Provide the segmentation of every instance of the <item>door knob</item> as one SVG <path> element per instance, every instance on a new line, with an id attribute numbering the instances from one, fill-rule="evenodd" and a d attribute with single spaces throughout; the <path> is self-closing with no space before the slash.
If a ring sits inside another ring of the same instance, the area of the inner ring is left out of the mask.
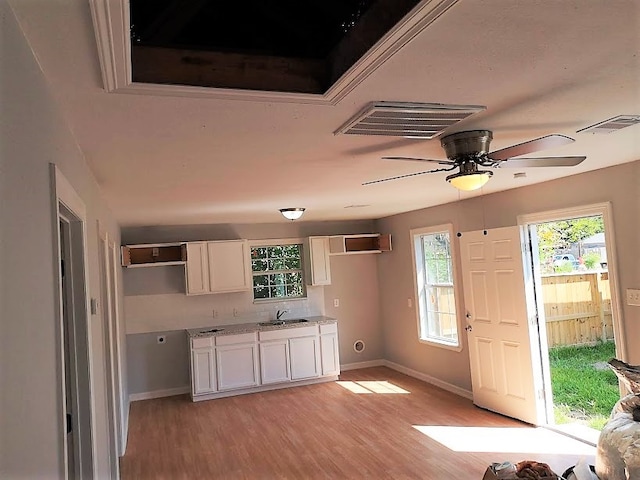
<path id="1" fill-rule="evenodd" d="M 469 325 L 465 327 L 465 329 L 467 332 L 471 332 L 473 328 L 471 327 L 473 326 Z"/>
<path id="2" fill-rule="evenodd" d="M 469 313 L 467 313 L 466 316 L 467 319 L 471 319 L 471 314 Z"/>

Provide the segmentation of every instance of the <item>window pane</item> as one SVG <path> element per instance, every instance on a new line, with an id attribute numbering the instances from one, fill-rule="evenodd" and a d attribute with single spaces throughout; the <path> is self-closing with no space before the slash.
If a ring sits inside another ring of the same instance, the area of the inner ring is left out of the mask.
<path id="1" fill-rule="evenodd" d="M 302 259 L 302 246 L 297 244 L 290 245 L 278 245 L 251 248 L 252 268 L 254 279 L 254 299 L 284 298 L 291 297 L 304 297 L 305 295 Z"/>
<path id="2" fill-rule="evenodd" d="M 429 234 L 417 235 L 414 238 L 417 260 L 422 262 L 418 269 L 423 272 L 424 278 L 417 283 L 425 285 L 422 291 L 417 294 L 422 297 L 420 312 L 420 338 L 457 346 L 458 342 L 458 329 L 455 305 L 455 294 L 453 282 L 453 270 L 449 232 L 438 232 Z"/>

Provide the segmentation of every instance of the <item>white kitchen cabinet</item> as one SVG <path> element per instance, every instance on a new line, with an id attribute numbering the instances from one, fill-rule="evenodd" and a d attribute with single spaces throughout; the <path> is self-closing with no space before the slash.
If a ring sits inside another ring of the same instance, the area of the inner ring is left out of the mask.
<path id="1" fill-rule="evenodd" d="M 211 337 L 203 338 L 193 339 L 192 343 L 191 358 L 192 391 L 192 395 L 200 395 L 217 391 L 215 357 L 215 352 Z"/>
<path id="2" fill-rule="evenodd" d="M 289 342 L 287 338 L 264 343 L 260 343 L 260 360 L 261 384 L 281 383 L 290 381 L 289 360 Z"/>
<path id="3" fill-rule="evenodd" d="M 320 325 L 320 341 L 321 363 L 321 373 L 323 376 L 328 375 L 340 375 L 339 348 L 337 333 L 337 324 L 335 324 Z"/>
<path id="4" fill-rule="evenodd" d="M 314 286 L 319 285 L 331 285 L 330 259 L 329 256 L 330 249 L 329 236 L 318 236 L 316 237 L 309 237 L 306 246 L 305 262 L 307 266 L 307 284 Z"/>
<path id="5" fill-rule="evenodd" d="M 187 245 L 187 261 L 186 268 L 187 294 L 192 295 L 210 293 L 207 242 L 189 242 Z"/>
<path id="6" fill-rule="evenodd" d="M 247 240 L 236 240 L 232 241 L 213 241 L 207 243 L 209 262 L 209 271 L 210 289 L 212 293 L 245 291 L 252 289 L 252 279 L 249 248 Z"/>
<path id="7" fill-rule="evenodd" d="M 257 343 L 255 333 L 246 334 L 228 335 L 216 337 L 216 354 L 218 389 L 220 391 L 258 386 L 258 370 Z"/>
<path id="8" fill-rule="evenodd" d="M 247 240 L 233 240 L 227 241 L 192 242 L 187 243 L 187 261 L 186 265 L 187 295 L 193 295 L 234 292 L 250 290 L 252 286 L 252 278 L 250 264 L 249 246 Z"/>
<path id="9" fill-rule="evenodd" d="M 320 373 L 320 369 L 319 340 L 317 335 L 289 339 L 290 364 L 291 370 L 291 380 L 297 380 L 318 377 Z"/>

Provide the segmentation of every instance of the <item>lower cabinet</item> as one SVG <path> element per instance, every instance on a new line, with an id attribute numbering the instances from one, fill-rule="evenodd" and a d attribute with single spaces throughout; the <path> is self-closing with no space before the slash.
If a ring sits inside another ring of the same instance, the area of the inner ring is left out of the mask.
<path id="1" fill-rule="evenodd" d="M 340 367 L 338 359 L 338 343 L 337 334 L 333 333 L 328 334 L 324 334 L 320 336 L 321 364 L 321 375 L 338 375 L 340 372 Z"/>
<path id="2" fill-rule="evenodd" d="M 257 347 L 255 343 L 248 345 L 237 345 L 221 346 L 216 348 L 217 373 L 218 381 L 218 391 L 258 386 L 257 363 Z"/>
<path id="3" fill-rule="evenodd" d="M 316 377 L 320 375 L 319 363 L 319 344 L 317 335 L 312 337 L 308 337 L 290 338 L 289 343 L 291 371 L 291 379 L 296 380 Z"/>
<path id="4" fill-rule="evenodd" d="M 215 357 L 213 348 L 200 348 L 192 350 L 192 388 L 194 394 L 198 394 L 211 393 L 217 390 L 215 366 Z"/>
<path id="5" fill-rule="evenodd" d="M 325 376 L 329 381 L 339 374 L 337 326 L 333 324 L 308 325 L 303 327 L 267 330 L 255 332 L 191 338 L 190 342 L 191 352 L 191 367 L 192 397 L 194 401 L 232 395 L 234 390 L 238 390 L 238 394 L 259 391 L 261 385 L 265 389 L 278 388 L 277 383 L 284 387 L 288 384 L 322 381 Z"/>
<path id="6" fill-rule="evenodd" d="M 289 359 L 289 341 L 286 339 L 282 339 L 260 344 L 261 384 L 267 384 L 287 382 L 290 380 Z"/>

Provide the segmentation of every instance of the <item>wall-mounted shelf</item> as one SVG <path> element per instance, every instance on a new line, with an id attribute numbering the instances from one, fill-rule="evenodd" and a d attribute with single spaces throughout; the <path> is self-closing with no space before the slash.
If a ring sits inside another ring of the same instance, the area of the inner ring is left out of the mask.
<path id="1" fill-rule="evenodd" d="M 390 234 L 357 234 L 353 235 L 329 236 L 330 250 L 330 255 L 364 254 L 365 253 L 380 253 L 392 250 Z"/>
<path id="2" fill-rule="evenodd" d="M 186 243 L 166 243 L 164 244 L 156 244 L 126 245 L 121 247 L 122 266 L 129 268 L 159 266 L 182 265 L 186 263 L 187 256 Z"/>

